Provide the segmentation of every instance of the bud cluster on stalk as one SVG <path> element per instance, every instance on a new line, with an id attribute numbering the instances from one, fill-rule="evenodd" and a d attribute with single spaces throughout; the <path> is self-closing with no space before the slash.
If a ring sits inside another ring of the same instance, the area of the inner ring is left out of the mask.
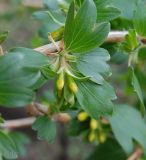
<path id="1" fill-rule="evenodd" d="M 75 81 L 75 76 L 72 68 L 70 64 L 71 62 L 75 62 L 76 58 L 75 56 L 69 54 L 62 51 L 63 52 L 58 53 L 54 59 L 52 65 L 52 70 L 57 73 L 56 84 L 56 90 L 57 95 L 59 98 L 63 98 L 64 97 L 66 104 L 70 104 L 73 105 L 75 101 L 75 94 L 77 93 L 78 89 L 77 85 Z M 66 97 L 66 99 L 64 95 L 68 95 Z"/>
<path id="2" fill-rule="evenodd" d="M 97 119 L 90 118 L 88 114 L 85 112 L 83 111 L 79 113 L 77 117 L 78 121 L 83 122 L 88 121 L 89 123 L 89 131 L 87 137 L 88 141 L 91 142 L 104 143 L 107 139 L 107 135 L 104 131 L 100 122 L 100 121 L 95 120 Z"/>

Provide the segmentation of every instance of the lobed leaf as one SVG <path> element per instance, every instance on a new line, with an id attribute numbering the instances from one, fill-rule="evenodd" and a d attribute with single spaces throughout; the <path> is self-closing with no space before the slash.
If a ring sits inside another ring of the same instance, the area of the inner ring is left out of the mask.
<path id="1" fill-rule="evenodd" d="M 31 49 L 23 48 L 15 48 L 3 56 L 0 57 L 0 85 L 0 104 L 6 106 L 22 106 L 28 104 L 32 101 L 34 97 L 34 93 L 33 91 L 43 85 L 46 81 L 45 77 L 42 74 L 40 69 L 41 67 L 50 63 L 50 60 L 45 56 Z"/>
<path id="2" fill-rule="evenodd" d="M 41 116 L 39 117 L 38 117 L 32 126 L 32 130 L 33 129 L 37 131 L 37 135 L 39 139 L 44 140 L 45 140 L 49 143 L 53 143 L 56 136 L 56 128 L 55 124 L 49 117 L 45 116 Z"/>
<path id="3" fill-rule="evenodd" d="M 123 148 L 128 154 L 132 152 L 134 147 L 133 140 L 135 140 L 139 143 L 141 144 L 144 149 L 145 152 L 146 150 L 146 143 L 145 139 L 146 135 L 146 125 L 139 112 L 135 109 L 130 106 L 126 105 L 116 105 L 112 117 L 109 117 L 108 119 L 111 125 L 116 138 Z"/>
<path id="4" fill-rule="evenodd" d="M 69 10 L 68 15 L 66 22 L 64 35 L 65 49 L 69 52 L 86 52 L 95 48 L 103 43 L 109 32 L 110 27 L 109 23 L 105 23 L 97 24 L 96 21 L 97 15 L 96 11 L 96 7 L 93 1 L 94 0 L 85 0 L 82 5 L 78 12 L 77 13 L 75 17 L 74 12 L 74 4 L 72 3 Z"/>
<path id="5" fill-rule="evenodd" d="M 87 77 L 91 77 L 90 79 L 95 82 L 99 84 L 100 84 L 104 83 L 104 79 L 103 76 L 106 77 L 107 77 L 111 74 L 109 66 L 109 65 L 105 63 L 110 59 L 110 56 L 107 50 L 100 48 L 98 48 L 84 54 L 80 54 L 77 58 L 77 67 L 80 72 L 85 76 Z"/>
<path id="6" fill-rule="evenodd" d="M 86 81 L 82 82 L 77 82 L 78 90 L 77 94 L 76 95 L 77 99 L 83 110 L 84 110 L 93 118 L 97 119 L 102 115 L 110 115 L 114 112 L 113 111 L 114 104 L 110 101 L 113 100 L 117 97 L 116 96 L 112 87 L 106 82 L 105 82 L 101 85 L 97 85 L 97 84 L 90 81 Z"/>

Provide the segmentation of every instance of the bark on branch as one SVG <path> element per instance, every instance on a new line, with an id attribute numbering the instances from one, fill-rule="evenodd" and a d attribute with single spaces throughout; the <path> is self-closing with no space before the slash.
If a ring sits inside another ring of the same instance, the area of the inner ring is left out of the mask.
<path id="1" fill-rule="evenodd" d="M 125 38 L 125 35 L 129 34 L 128 33 L 128 31 L 113 31 L 109 32 L 108 36 L 105 42 L 110 43 L 119 42 L 123 42 Z M 56 46 L 55 45 L 51 43 L 52 44 L 49 44 L 33 49 L 40 52 L 46 55 L 50 55 L 54 53 L 55 52 L 57 52 Z M 142 37 L 138 37 L 139 39 L 140 40 L 144 43 L 146 43 L 146 39 Z M 62 46 L 61 41 L 58 41 L 57 43 L 56 41 L 56 45 L 61 46 L 61 44 Z"/>
<path id="2" fill-rule="evenodd" d="M 124 38 L 127 33 L 128 35 L 128 32 L 126 31 L 111 31 L 108 36 L 106 40 L 106 42 L 110 43 L 115 42 L 120 42 L 124 41 Z M 53 44 L 48 44 L 43 46 L 33 49 L 40 52 L 44 54 L 49 54 L 50 55 L 52 53 L 57 51 L 56 46 Z M 56 42 L 57 45 L 61 44 L 60 43 L 60 41 Z"/>

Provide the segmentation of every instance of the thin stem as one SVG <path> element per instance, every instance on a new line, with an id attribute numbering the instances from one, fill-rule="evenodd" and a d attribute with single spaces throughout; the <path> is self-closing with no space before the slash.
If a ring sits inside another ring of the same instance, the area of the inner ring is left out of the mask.
<path id="1" fill-rule="evenodd" d="M 51 35 L 50 33 L 48 37 L 49 39 L 56 48 L 58 52 L 60 52 L 60 48 L 56 42 L 54 40 Z"/>
<path id="2" fill-rule="evenodd" d="M 143 152 L 144 151 L 140 148 L 136 148 L 134 152 L 132 154 L 128 159 L 129 160 L 137 160 L 142 156 Z"/>
<path id="3" fill-rule="evenodd" d="M 1 44 L 0 47 L 0 56 L 4 55 L 4 54 Z"/>
<path id="4" fill-rule="evenodd" d="M 53 39 L 53 41 L 50 39 L 52 42 L 52 44 L 48 44 L 35 49 L 36 50 L 44 54 L 49 55 L 49 54 L 52 55 L 52 53 L 57 51 L 59 50 L 60 52 L 60 49 L 61 41 L 55 42 Z M 110 43 L 119 42 L 123 42 L 125 38 L 125 35 L 129 34 L 128 33 L 128 31 L 113 31 L 109 32 L 109 34 L 106 40 L 104 41 Z M 144 43 L 146 43 L 146 39 L 141 37 L 137 37 Z"/>

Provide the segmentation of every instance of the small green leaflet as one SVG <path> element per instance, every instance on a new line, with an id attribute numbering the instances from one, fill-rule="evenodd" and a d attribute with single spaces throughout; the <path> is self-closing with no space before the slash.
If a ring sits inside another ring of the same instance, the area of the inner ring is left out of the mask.
<path id="1" fill-rule="evenodd" d="M 28 136 L 20 132 L 13 131 L 8 134 L 10 136 L 14 143 L 15 143 L 18 154 L 22 156 L 25 156 L 27 152 L 25 146 L 25 145 L 30 143 L 30 140 Z"/>
<path id="2" fill-rule="evenodd" d="M 32 126 L 32 130 L 33 129 L 37 131 L 37 135 L 39 139 L 44 140 L 45 140 L 49 143 L 53 143 L 55 139 L 56 135 L 56 127 L 55 122 L 52 121 L 49 117 L 45 116 L 41 116 L 39 117 L 38 117 Z"/>
<path id="3" fill-rule="evenodd" d="M 4 31 L 6 32 L 1 32 L 0 35 L 0 44 L 2 44 L 4 42 L 8 35 L 8 31 Z"/>
<path id="4" fill-rule="evenodd" d="M 136 32 L 134 29 L 130 29 L 129 32 L 130 33 L 125 36 L 125 40 L 122 44 L 122 49 L 124 49 L 129 55 L 129 51 L 131 54 L 131 52 L 136 51 L 136 50 L 140 44 L 140 43 L 137 37 Z"/>
<path id="5" fill-rule="evenodd" d="M 127 159 L 126 154 L 118 143 L 113 139 L 109 139 L 103 144 L 101 144 L 97 146 L 93 152 L 86 160 L 125 160 Z"/>
<path id="6" fill-rule="evenodd" d="M 110 122 L 111 126 L 116 138 L 123 148 L 128 154 L 132 152 L 134 147 L 133 142 L 133 140 L 135 140 L 139 143 L 141 144 L 144 149 L 145 152 L 146 150 L 146 143 L 145 139 L 146 135 L 146 125 L 139 112 L 135 109 L 130 106 L 126 105 L 117 105 L 115 108 L 112 116 L 108 118 L 109 122 Z"/>
<path id="7" fill-rule="evenodd" d="M 1 154 L 3 158 L 10 159 L 10 160 L 18 158 L 16 147 L 14 143 L 10 137 L 6 134 L 4 132 L 0 131 L 0 154 Z"/>
<path id="8" fill-rule="evenodd" d="M 95 82 L 99 84 L 100 84 L 104 83 L 104 79 L 103 76 L 106 77 L 107 77 L 111 74 L 109 66 L 106 62 L 107 61 L 110 59 L 110 56 L 107 50 L 101 48 L 97 48 L 92 51 L 82 54 L 77 55 L 77 67 L 80 72 L 85 76 L 87 77 L 91 77 L 90 79 Z"/>
<path id="9" fill-rule="evenodd" d="M 116 99 L 116 96 L 114 91 L 112 87 L 106 82 L 105 82 L 101 85 L 96 84 L 91 81 L 87 81 L 79 82 L 77 80 L 78 91 L 76 95 L 77 99 L 83 110 L 84 110 L 93 118 L 97 119 L 102 115 L 111 115 L 113 111 L 114 104 L 110 101 Z"/>
<path id="10" fill-rule="evenodd" d="M 146 11 L 146 6 L 145 2 L 144 2 L 140 0 L 137 2 L 137 4 L 136 9 L 134 13 L 133 24 L 134 22 L 134 27 L 136 30 L 136 31 L 140 36 L 145 37 L 146 37 L 146 14 L 145 9 Z"/>
<path id="11" fill-rule="evenodd" d="M 132 69 L 132 85 L 134 89 L 135 93 L 136 92 L 141 104 L 140 109 L 143 116 L 145 113 L 145 107 L 143 97 L 142 91 L 138 80 L 134 72 L 134 69 Z"/>
<path id="12" fill-rule="evenodd" d="M 96 7 L 93 1 L 94 0 L 85 0 L 82 5 L 78 12 L 77 13 L 75 17 L 74 12 L 74 3 L 71 4 L 68 14 L 65 26 L 64 38 L 65 46 L 65 50 L 69 51 L 67 52 L 72 52 L 74 53 L 79 52 L 77 53 L 86 52 L 95 48 L 103 43 L 107 36 L 109 32 L 110 28 L 110 24 L 108 23 L 103 23 L 97 24 L 96 22 L 97 14 Z"/>

